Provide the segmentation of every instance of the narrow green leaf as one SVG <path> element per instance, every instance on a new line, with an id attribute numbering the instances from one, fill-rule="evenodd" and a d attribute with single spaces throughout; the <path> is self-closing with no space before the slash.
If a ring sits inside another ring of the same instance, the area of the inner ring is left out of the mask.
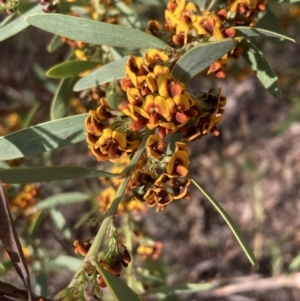
<path id="1" fill-rule="evenodd" d="M 61 14 L 67 14 L 72 11 L 72 8 L 75 7 L 87 7 L 87 1 L 79 1 L 77 0 L 73 2 L 64 1 L 60 1 L 59 6 L 60 6 L 60 10 L 59 10 Z"/>
<path id="2" fill-rule="evenodd" d="M 281 35 L 285 35 L 279 23 L 278 19 L 274 14 L 270 8 L 269 5 L 266 5 L 266 9 L 258 14 L 257 19 L 258 17 L 258 21 L 255 27 L 271 31 L 277 33 Z M 283 47 L 285 44 L 285 40 L 281 38 L 267 37 L 266 38 L 267 40 L 273 44 L 279 47 Z"/>
<path id="3" fill-rule="evenodd" d="M 84 133 L 84 122 L 88 114 L 82 114 L 39 124 L 7 135 L 0 138 L 0 160 L 8 160 L 37 154 L 62 147 L 71 144 L 83 141 L 86 137 Z"/>
<path id="4" fill-rule="evenodd" d="M 145 33 L 139 30 L 124 27 L 82 18 L 75 17 L 58 14 L 37 14 L 26 18 L 27 22 L 34 26 L 57 35 L 66 37 L 75 40 L 79 40 L 91 44 L 113 46 L 117 47 L 138 48 L 142 49 L 153 48 L 165 48 L 169 46 L 161 40 L 151 35 Z"/>
<path id="5" fill-rule="evenodd" d="M 57 89 L 57 85 L 53 80 L 48 78 L 45 74 L 45 70 L 39 65 L 36 63 L 35 62 L 32 66 L 32 70 L 33 70 L 36 76 L 41 82 L 45 89 L 51 93 L 51 94 L 55 94 L 55 93 Z"/>
<path id="6" fill-rule="evenodd" d="M 300 253 L 297 253 L 299 254 L 295 256 L 290 263 L 288 267 L 288 271 L 291 273 L 296 271 L 299 270 L 300 266 Z"/>
<path id="7" fill-rule="evenodd" d="M 109 82 L 113 80 L 116 80 L 121 79 L 125 77 L 125 65 L 129 58 L 129 56 L 127 56 L 120 59 L 118 60 L 107 64 L 92 72 L 86 76 L 80 79 L 76 84 L 74 88 L 74 91 L 79 91 L 91 88 L 101 84 Z"/>
<path id="8" fill-rule="evenodd" d="M 57 268 L 57 267 L 61 268 L 66 268 L 73 272 L 76 272 L 79 268 L 82 262 L 82 260 L 78 258 L 69 256 L 61 255 L 48 262 L 46 266 L 48 268 Z"/>
<path id="9" fill-rule="evenodd" d="M 257 266 L 258 264 L 254 255 L 251 249 L 244 238 L 242 234 L 231 218 L 218 202 L 211 197 L 200 185 L 198 182 L 193 179 L 191 179 L 192 182 L 202 193 L 211 203 L 219 213 L 225 221 L 234 235 L 244 251 L 252 265 L 253 265 Z"/>
<path id="10" fill-rule="evenodd" d="M 206 0 L 197 0 L 195 1 L 198 6 L 202 12 L 203 11 L 204 11 L 206 7 Z"/>
<path id="11" fill-rule="evenodd" d="M 69 78 L 74 77 L 84 72 L 92 69 L 98 66 L 99 66 L 99 62 L 87 61 L 82 61 L 72 60 L 74 61 L 70 61 L 64 62 L 55 66 L 54 66 L 46 72 L 46 76 L 53 78 Z"/>
<path id="12" fill-rule="evenodd" d="M 38 272 L 37 271 L 34 288 L 35 293 L 39 296 L 47 296 L 49 295 L 48 286 L 49 288 L 49 283 L 48 274 L 50 278 L 51 277 L 48 273 L 48 272 L 42 270 Z M 38 300 L 40 301 L 42 298 Z"/>
<path id="13" fill-rule="evenodd" d="M 300 98 L 299 98 L 295 97 L 297 98 L 292 98 L 293 105 L 291 109 L 288 113 L 286 113 L 284 118 L 276 127 L 273 131 L 273 134 L 276 135 L 284 133 L 285 131 L 289 129 L 290 126 L 294 123 L 298 121 L 300 121 Z"/>
<path id="14" fill-rule="evenodd" d="M 125 25 L 133 28 L 140 29 L 141 25 L 140 19 L 138 14 L 136 8 L 128 6 L 127 4 L 122 1 L 118 0 L 116 2 L 116 0 L 112 2 L 114 5 L 123 17 Z"/>
<path id="15" fill-rule="evenodd" d="M 140 297 L 127 286 L 122 280 L 106 270 L 100 264 L 97 266 L 100 270 L 101 276 L 102 276 L 105 282 L 109 288 L 111 292 L 116 299 L 114 300 L 119 301 L 129 300 L 132 301 L 141 301 Z"/>
<path id="16" fill-rule="evenodd" d="M 26 128 L 29 127 L 33 120 L 35 115 L 37 112 L 41 104 L 39 103 L 35 103 L 30 110 L 26 115 L 26 119 L 25 117 L 23 121 L 22 119 L 22 128 Z"/>
<path id="17" fill-rule="evenodd" d="M 176 146 L 176 142 L 178 142 L 182 141 L 182 133 L 178 132 L 180 133 L 176 133 L 172 134 L 167 147 L 166 154 L 168 155 L 172 155 L 175 151 Z"/>
<path id="18" fill-rule="evenodd" d="M 39 230 L 43 217 L 43 211 L 39 211 L 34 214 L 32 219 L 30 219 L 30 224 L 27 230 L 28 235 L 32 238 L 34 238 L 36 235 L 38 230 Z"/>
<path id="19" fill-rule="evenodd" d="M 261 52 L 249 41 L 243 38 L 239 43 L 239 44 L 243 49 L 242 55 L 251 67 L 254 72 L 255 72 L 257 77 L 268 92 L 277 98 L 282 97 L 282 93 L 280 85 L 277 77 L 266 60 Z"/>
<path id="20" fill-rule="evenodd" d="M 51 120 L 56 120 L 64 117 L 66 114 L 69 107 L 70 100 L 73 94 L 73 88 L 77 78 L 67 78 L 61 80 L 59 85 L 52 100 L 50 112 L 50 116 Z"/>
<path id="21" fill-rule="evenodd" d="M 295 40 L 291 38 L 275 32 L 270 31 L 265 29 L 259 28 L 255 28 L 239 26 L 240 27 L 234 27 L 236 31 L 236 36 L 246 35 L 247 36 L 256 36 L 271 37 L 275 38 L 288 40 L 293 42 L 296 43 L 296 41 Z"/>
<path id="22" fill-rule="evenodd" d="M 58 210 L 54 208 L 50 208 L 49 213 L 50 216 L 53 222 L 56 227 L 62 234 L 63 238 L 67 239 L 68 241 L 71 237 L 71 233 L 69 228 L 68 228 L 66 220 L 62 213 Z"/>
<path id="23" fill-rule="evenodd" d="M 232 39 L 224 39 L 224 40 L 216 42 L 201 44 L 195 47 L 188 51 L 177 61 L 172 70 L 171 75 L 180 81 L 185 83 L 186 82 L 208 67 L 211 64 L 222 57 L 225 54 L 235 47 L 236 41 Z"/>
<path id="24" fill-rule="evenodd" d="M 47 46 L 47 50 L 50 54 L 51 53 L 55 51 L 61 46 L 63 45 L 63 43 L 60 36 L 54 35 L 51 40 Z M 64 3 L 66 3 L 65 1 Z"/>
<path id="25" fill-rule="evenodd" d="M 15 13 L 13 13 L 11 14 L 6 16 L 3 20 L 3 21 L 0 22 L 0 28 L 4 26 L 11 21 L 11 18 L 12 20 L 15 16 Z"/>
<path id="26" fill-rule="evenodd" d="M 31 9 L 27 12 L 11 22 L 0 28 L 0 41 L 2 41 L 18 33 L 28 27 L 29 25 L 24 18 L 32 14 L 37 13 L 42 11 L 43 6 L 39 5 Z"/>
<path id="27" fill-rule="evenodd" d="M 164 4 L 159 1 L 161 0 L 136 0 L 137 3 L 142 3 L 140 4 L 151 6 L 149 5 L 154 6 L 161 6 Z"/>
<path id="28" fill-rule="evenodd" d="M 0 179 L 5 183 L 18 183 L 22 184 L 27 183 L 32 183 L 54 181 L 66 180 L 80 178 L 106 177 L 115 177 L 119 175 L 99 170 L 80 167 L 74 166 L 53 166 L 51 167 L 42 167 L 22 168 L 0 169 Z"/>
<path id="29" fill-rule="evenodd" d="M 158 294 L 162 297 L 164 298 L 168 296 L 170 294 L 178 295 L 194 293 L 201 291 L 207 291 L 213 288 L 214 287 L 213 283 L 189 283 L 185 284 L 178 284 L 170 286 L 169 287 L 165 286 L 154 288 L 146 291 L 146 295 Z"/>
<path id="30" fill-rule="evenodd" d="M 19 14 L 23 14 L 30 10 L 31 9 L 36 6 L 36 3 L 33 2 L 21 1 L 20 5 L 18 6 L 17 13 Z"/>
<path id="31" fill-rule="evenodd" d="M 117 111 L 119 103 L 119 99 L 116 93 L 115 94 L 116 88 L 116 82 L 114 81 L 109 84 L 107 89 L 106 90 L 106 98 L 109 104 L 112 109 L 116 109 Z"/>
<path id="32" fill-rule="evenodd" d="M 295 3 L 300 2 L 300 0 L 280 0 L 277 2 L 281 3 L 285 3 L 283 2 L 288 3 Z"/>
<path id="33" fill-rule="evenodd" d="M 8 163 L 4 161 L 0 161 L 0 169 L 10 169 L 11 167 Z"/>
<path id="34" fill-rule="evenodd" d="M 37 203 L 34 207 L 36 209 L 47 209 L 58 206 L 59 205 L 64 205 L 77 203 L 86 201 L 91 198 L 90 197 L 89 195 L 84 193 L 78 192 L 72 192 L 68 193 L 63 193 L 48 197 Z"/>

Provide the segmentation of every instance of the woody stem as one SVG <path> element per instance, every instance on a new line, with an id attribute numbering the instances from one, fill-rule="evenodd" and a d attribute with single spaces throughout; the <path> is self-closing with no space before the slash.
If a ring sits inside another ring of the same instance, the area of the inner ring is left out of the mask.
<path id="1" fill-rule="evenodd" d="M 91 246 L 82 263 L 80 267 L 77 271 L 70 283 L 68 287 L 69 288 L 74 286 L 76 282 L 78 277 L 82 272 L 86 262 L 90 261 L 90 259 L 96 257 L 98 253 L 108 227 L 117 212 L 118 206 L 124 193 L 130 179 L 133 171 L 137 163 L 145 148 L 146 142 L 152 131 L 147 130 L 140 145 L 138 149 L 135 153 L 130 163 L 129 168 L 126 168 L 126 176 L 122 181 L 118 189 L 114 200 L 109 208 L 103 221 Z"/>

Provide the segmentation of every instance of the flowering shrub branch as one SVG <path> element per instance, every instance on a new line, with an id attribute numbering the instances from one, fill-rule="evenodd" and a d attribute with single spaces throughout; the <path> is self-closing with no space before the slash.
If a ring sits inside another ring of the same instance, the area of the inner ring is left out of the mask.
<path id="1" fill-rule="evenodd" d="M 61 2 L 48 0 L 39 2 L 38 6 L 25 13 L 26 19 L 6 20 L 0 30 L 0 39 L 8 38 L 11 34 L 4 33 L 5 29 L 12 28 L 14 34 L 31 24 L 56 35 L 47 48 L 51 51 L 64 44 L 69 46 L 70 54 L 64 63 L 52 67 L 47 73 L 48 77 L 60 78 L 61 82 L 52 101 L 51 114 L 52 121 L 25 129 L 13 134 L 8 133 L 19 128 L 8 125 L 0 141 L 0 159 L 7 160 L 36 154 L 86 140 L 88 149 L 102 167 L 104 162 L 114 163 L 110 171 L 71 166 L 39 168 L 27 176 L 23 176 L 29 171 L 17 167 L 10 170 L 0 170 L 0 178 L 6 183 L 24 183 L 92 177 L 101 177 L 102 184 L 110 187 L 101 191 L 97 197 L 100 214 L 88 221 L 90 226 L 100 225 L 96 236 L 84 241 L 74 240 L 75 253 L 85 257 L 67 288 L 57 295 L 58 300 L 104 300 L 103 288 L 108 286 L 117 300 L 139 300 L 138 296 L 146 293 L 147 285 L 135 277 L 131 257 L 135 255 L 156 260 L 160 255 L 163 244 L 152 240 L 146 231 L 142 230 L 140 221 L 146 216 L 148 207 L 154 207 L 157 212 L 165 210 L 172 202 L 190 198 L 190 185 L 194 184 L 212 204 L 224 219 L 242 247 L 252 264 L 256 266 L 256 260 L 250 248 L 231 218 L 225 211 L 190 175 L 189 149 L 194 141 L 210 134 L 216 137 L 220 135 L 219 125 L 225 113 L 226 97 L 222 93 L 222 89 L 202 91 L 201 77 L 225 78 L 229 61 L 244 57 L 267 90 L 274 95 L 280 97 L 280 86 L 277 78 L 259 50 L 250 41 L 250 36 L 260 36 L 288 40 L 292 39 L 267 29 L 255 27 L 262 12 L 267 12 L 268 0 L 239 0 L 217 1 L 199 1 L 171 0 L 167 3 L 164 15 L 164 21 L 150 20 L 144 32 L 139 29 L 140 23 L 131 0 L 117 1 Z M 12 200 L 12 209 L 25 215 L 36 213 L 31 207 L 35 206 L 39 195 L 37 186 L 26 185 Z M 6 10 L 9 15 L 26 3 L 0 0 L 0 10 Z M 199 89 L 189 89 L 188 81 L 194 77 L 199 80 Z M 127 274 L 128 287 L 119 278 L 123 268 L 129 266 Z M 13 141 L 21 141 L 28 144 L 23 148 Z M 41 147 L 36 141 L 42 140 L 46 146 Z M 131 51 L 135 47 L 140 51 Z M 121 219 L 120 225 L 115 221 Z"/>

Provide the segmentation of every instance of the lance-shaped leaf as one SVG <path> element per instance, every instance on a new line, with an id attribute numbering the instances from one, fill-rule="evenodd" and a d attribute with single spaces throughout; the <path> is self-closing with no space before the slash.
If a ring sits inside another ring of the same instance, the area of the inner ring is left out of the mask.
<path id="1" fill-rule="evenodd" d="M 247 36 L 256 36 L 271 37 L 275 38 L 288 40 L 294 42 L 294 43 L 297 42 L 293 39 L 284 35 L 274 32 L 265 29 L 259 28 L 255 28 L 239 26 L 240 27 L 234 27 L 236 31 L 236 36 L 246 35 Z"/>
<path id="2" fill-rule="evenodd" d="M 19 184 L 30 183 L 42 182 L 55 181 L 66 180 L 80 178 L 107 177 L 115 177 L 119 175 L 95 169 L 90 169 L 77 166 L 53 166 L 51 167 L 42 167 L 22 168 L 0 169 L 0 179 L 5 183 L 21 183 Z"/>
<path id="3" fill-rule="evenodd" d="M 57 78 L 69 78 L 74 77 L 84 72 L 92 69 L 98 66 L 99 66 L 99 62 L 87 61 L 80 61 L 75 60 L 71 61 L 68 61 L 54 66 L 47 71 L 46 74 L 48 77 Z"/>
<path id="4" fill-rule="evenodd" d="M 62 38 L 56 35 L 54 35 L 47 46 L 47 51 L 50 53 L 54 52 L 56 50 L 61 46 L 63 45 L 63 43 L 61 39 Z M 64 3 L 66 3 L 65 1 Z"/>
<path id="5" fill-rule="evenodd" d="M 30 279 L 28 270 L 22 249 L 21 245 L 16 232 L 11 214 L 1 181 L 0 179 L 0 238 L 2 242 L 5 249 L 14 265 L 15 269 L 22 280 L 27 290 L 28 296 L 29 301 L 32 301 Z"/>
<path id="6" fill-rule="evenodd" d="M 50 116 L 51 120 L 54 120 L 62 118 L 65 116 L 69 107 L 70 99 L 72 97 L 73 93 L 73 88 L 77 78 L 67 78 L 61 80 L 60 83 L 52 100 L 50 112 Z"/>
<path id="7" fill-rule="evenodd" d="M 278 19 L 271 10 L 268 5 L 266 5 L 266 9 L 258 14 L 258 21 L 255 27 L 271 31 L 277 33 L 281 35 L 285 35 L 279 23 Z M 267 40 L 275 45 L 279 47 L 283 47 L 285 45 L 285 41 L 286 40 L 277 38 L 271 37 L 266 37 Z"/>
<path id="8" fill-rule="evenodd" d="M 84 122 L 88 114 L 81 114 L 79 115 L 39 124 L 2 137 L 0 137 L 0 160 L 8 160 L 41 153 L 47 151 L 59 148 L 64 146 L 82 141 L 86 138 L 84 132 Z"/>
<path id="9" fill-rule="evenodd" d="M 253 265 L 257 266 L 257 262 L 255 257 L 251 249 L 244 238 L 242 234 L 232 219 L 217 201 L 211 196 L 201 187 L 199 183 L 193 179 L 191 179 L 191 181 L 202 193 L 210 202 L 215 208 L 219 213 L 225 221 L 234 235 L 244 251 L 252 265 Z"/>
<path id="10" fill-rule="evenodd" d="M 64 216 L 60 211 L 55 208 L 50 208 L 49 213 L 51 219 L 54 225 L 59 231 L 62 235 L 63 238 L 67 240 L 70 240 L 71 236 L 71 233 L 69 228 L 68 228 L 66 220 Z"/>
<path id="11" fill-rule="evenodd" d="M 150 5 L 153 6 L 161 6 L 164 4 L 159 1 L 161 0 L 137 0 L 137 3 L 142 3 L 142 4 L 150 6 Z"/>
<path id="12" fill-rule="evenodd" d="M 79 268 L 82 263 L 82 259 L 77 258 L 69 256 L 63 255 L 59 255 L 61 256 L 58 256 L 52 260 L 48 261 L 46 264 L 46 268 L 52 270 L 57 270 L 57 268 L 62 268 L 60 267 L 66 268 L 73 272 L 76 272 Z"/>
<path id="13" fill-rule="evenodd" d="M 243 38 L 239 43 L 239 44 L 243 49 L 242 55 L 251 67 L 254 72 L 255 72 L 257 77 L 260 81 L 267 91 L 277 98 L 282 97 L 282 93 L 280 85 L 277 77 L 268 63 L 261 52 L 249 41 Z"/>
<path id="14" fill-rule="evenodd" d="M 206 7 L 206 2 L 208 1 L 204 0 L 195 0 L 196 4 L 197 4 L 201 11 L 204 11 Z"/>
<path id="15" fill-rule="evenodd" d="M 185 83 L 186 82 L 208 67 L 214 62 L 219 59 L 235 47 L 236 41 L 232 39 L 226 39 L 216 42 L 212 42 L 198 45 L 185 53 L 181 58 L 177 61 L 172 70 L 171 75 L 180 81 Z"/>
<path id="16" fill-rule="evenodd" d="M 187 283 L 185 284 L 177 284 L 170 286 L 165 286 L 153 288 L 146 291 L 146 295 L 150 295 L 154 294 L 157 295 L 163 299 L 168 297 L 168 295 L 178 295 L 189 294 L 198 292 L 203 291 L 208 291 L 215 287 L 213 283 Z"/>
<path id="17" fill-rule="evenodd" d="M 26 16 L 31 15 L 35 13 L 41 12 L 43 7 L 40 5 L 38 5 L 31 9 L 30 10 L 13 21 L 0 28 L 0 41 L 2 41 L 18 33 L 28 27 L 29 25 L 27 21 L 25 19 Z"/>
<path id="18" fill-rule="evenodd" d="M 279 0 L 279 3 L 284 3 L 282 2 L 289 3 L 293 3 L 300 2 L 300 0 Z"/>
<path id="19" fill-rule="evenodd" d="M 116 80 L 121 79 L 125 77 L 125 65 L 129 58 L 129 56 L 127 56 L 113 62 L 111 62 L 96 70 L 91 72 L 91 73 L 84 77 L 79 80 L 76 84 L 74 88 L 74 91 L 79 91 L 91 88 L 101 84 L 109 82 L 113 80 Z"/>
<path id="20" fill-rule="evenodd" d="M 91 197 L 88 194 L 79 192 L 71 192 L 67 193 L 63 193 L 54 195 L 46 198 L 38 202 L 33 208 L 38 210 L 41 209 L 47 209 L 55 207 L 59 205 L 64 205 L 87 201 Z"/>
<path id="21" fill-rule="evenodd" d="M 99 265 L 98 263 L 97 267 L 100 271 L 100 273 L 104 280 L 106 284 L 115 298 L 116 301 L 122 301 L 126 300 L 135 301 L 141 301 L 141 300 L 138 295 L 129 288 L 122 280 L 103 268 L 100 263 Z"/>
<path id="22" fill-rule="evenodd" d="M 87 19 L 57 14 L 36 14 L 26 18 L 29 24 L 57 35 L 92 44 L 120 47 L 135 48 L 145 49 L 150 48 L 165 48 L 169 46 L 161 40 L 153 36 L 139 30 L 128 28 L 122 26 L 105 23 Z"/>

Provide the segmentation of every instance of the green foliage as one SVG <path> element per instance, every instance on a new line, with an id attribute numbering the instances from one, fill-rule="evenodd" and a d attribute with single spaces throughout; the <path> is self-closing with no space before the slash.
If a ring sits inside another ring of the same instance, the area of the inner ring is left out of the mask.
<path id="1" fill-rule="evenodd" d="M 195 47 L 190 50 L 178 60 L 172 70 L 171 75 L 177 79 L 185 83 L 192 78 L 205 69 L 216 60 L 221 58 L 225 54 L 232 50 L 236 44 L 235 40 L 229 39 L 226 40 L 204 44 L 199 44 L 201 45 Z"/>
<path id="2" fill-rule="evenodd" d="M 65 117 L 66 114 L 69 108 L 69 101 L 73 94 L 73 88 L 77 78 L 71 77 L 73 78 L 69 78 L 63 79 L 60 82 L 60 83 L 52 100 L 51 106 L 50 113 L 51 120 L 56 120 Z"/>
<path id="3" fill-rule="evenodd" d="M 67 193 L 57 194 L 44 199 L 34 206 L 35 209 L 47 209 L 60 205 L 72 204 L 80 202 L 83 202 L 89 199 L 90 197 L 89 195 L 79 192 L 69 192 L 71 193 Z"/>
<path id="4" fill-rule="evenodd" d="M 126 56 L 116 61 L 111 62 L 98 69 L 91 72 L 91 73 L 84 77 L 79 80 L 76 84 L 74 88 L 74 91 L 81 91 L 87 89 L 92 88 L 98 85 L 123 78 L 125 74 L 124 69 L 125 69 L 125 65 L 129 58 L 130 57 Z"/>
<path id="5" fill-rule="evenodd" d="M 126 300 L 139 301 L 141 300 L 124 282 L 117 277 L 113 275 L 109 272 L 104 269 L 101 265 L 97 265 L 97 266 L 100 271 L 101 275 L 104 279 L 112 293 L 115 298 L 115 300 L 120 301 Z"/>
<path id="6" fill-rule="evenodd" d="M 71 39 L 93 44 L 98 45 L 105 45 L 115 47 L 122 47 L 146 49 L 149 48 L 166 48 L 168 45 L 154 36 L 150 36 L 138 30 L 124 27 L 81 18 L 68 16 L 57 14 L 51 14 L 49 15 L 45 14 L 37 15 L 28 16 L 26 19 L 29 24 L 57 35 L 66 37 Z"/>
<path id="7" fill-rule="evenodd" d="M 2 27 L 0 27 L 0 42 L 9 38 L 25 29 L 29 26 L 28 22 L 24 19 L 28 16 L 35 13 L 41 12 L 42 8 L 41 6 L 35 6 L 35 7 L 29 10 L 29 11 Z"/>
<path id="8" fill-rule="evenodd" d="M 86 114 L 82 114 L 39 124 L 2 137 L 0 139 L 0 160 L 9 160 L 37 154 L 47 151 L 56 149 L 70 144 L 79 142 L 85 139 L 83 122 L 87 116 Z"/>
<path id="9" fill-rule="evenodd" d="M 258 264 L 254 255 L 250 247 L 247 243 L 242 234 L 232 219 L 217 201 L 212 198 L 193 178 L 192 182 L 202 193 L 211 203 L 219 213 L 225 221 L 234 235 L 244 251 L 252 265 L 258 266 Z"/>
<path id="10" fill-rule="evenodd" d="M 58 167 L 54 166 L 49 167 L 42 167 L 22 168 L 4 169 L 0 169 L 0 178 L 6 183 L 32 183 L 53 181 L 57 181 L 73 179 L 81 178 L 104 177 L 114 177 L 119 174 L 115 174 L 95 169 L 90 169 L 82 167 L 72 166 L 60 166 Z"/>
<path id="11" fill-rule="evenodd" d="M 280 41 L 283 40 L 288 40 L 295 43 L 297 42 L 295 40 L 280 33 L 277 33 L 277 31 L 272 31 L 261 28 L 255 28 L 239 26 L 240 27 L 235 27 L 237 34 L 238 32 L 237 36 L 243 35 L 244 36 L 250 36 L 248 37 L 255 36 L 270 37 L 275 38 Z"/>
<path id="12" fill-rule="evenodd" d="M 243 49 L 242 55 L 247 62 L 251 67 L 254 72 L 255 72 L 257 77 L 265 88 L 274 96 L 278 98 L 282 98 L 282 93 L 281 88 L 279 84 L 278 79 L 274 72 L 266 60 L 261 52 L 249 41 L 245 39 L 243 39 L 238 43 Z"/>
<path id="13" fill-rule="evenodd" d="M 99 65 L 99 63 L 98 62 L 88 61 L 79 61 L 73 60 L 75 61 L 70 61 L 59 64 L 55 66 L 48 70 L 46 74 L 48 77 L 57 78 L 71 78 L 76 76 L 86 71 L 93 69 Z"/>
<path id="14" fill-rule="evenodd" d="M 281 35 L 285 35 L 276 17 L 270 8 L 269 9 L 268 5 L 265 11 L 261 13 L 261 16 L 259 16 L 259 20 L 257 24 L 256 25 L 257 28 L 261 28 L 264 29 L 277 33 Z M 273 38 L 270 36 L 266 38 L 269 40 L 267 41 L 269 41 L 275 45 L 281 47 L 285 45 L 285 43 L 284 39 L 281 39 Z"/>

